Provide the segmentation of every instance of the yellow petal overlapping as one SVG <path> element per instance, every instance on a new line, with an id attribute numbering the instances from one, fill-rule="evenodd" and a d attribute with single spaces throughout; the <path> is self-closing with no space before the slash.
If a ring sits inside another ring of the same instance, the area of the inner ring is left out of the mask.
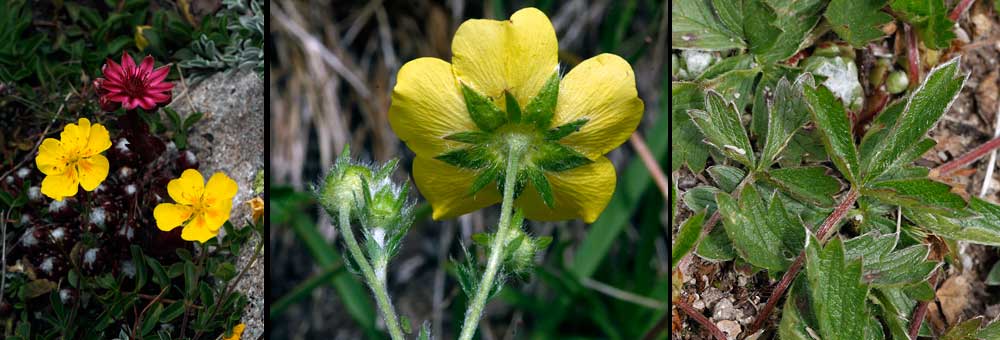
<path id="1" fill-rule="evenodd" d="M 109 171 L 108 160 L 101 153 L 111 147 L 109 134 L 106 128 L 100 124 L 93 124 L 86 118 L 80 118 L 76 124 L 71 123 L 66 125 L 60 135 L 60 139 L 46 138 L 39 147 L 38 154 L 35 159 L 36 166 L 46 177 L 42 180 L 41 193 L 58 201 L 76 195 L 78 191 L 78 186 L 82 186 L 86 191 L 93 191 L 105 180 Z"/>
<path id="2" fill-rule="evenodd" d="M 232 206 L 232 200 L 238 190 L 238 184 L 222 172 L 216 172 L 211 177 L 206 185 L 203 176 L 195 169 L 186 169 L 179 178 L 171 180 L 167 186 L 168 194 L 178 203 L 160 203 L 154 209 L 154 216 L 158 228 L 164 231 L 169 231 L 179 226 L 183 226 L 181 237 L 186 240 L 204 243 L 217 235 L 220 228 L 228 220 Z"/>
<path id="3" fill-rule="evenodd" d="M 551 23 L 544 13 L 532 7 L 515 12 L 509 20 L 468 20 L 459 27 L 452 42 L 453 64 L 434 58 L 418 58 L 400 68 L 388 116 L 393 130 L 417 155 L 412 166 L 416 185 L 432 205 L 434 219 L 451 218 L 498 203 L 502 199 L 495 182 L 474 194 L 469 193 L 477 173 L 434 159 L 438 155 L 462 147 L 461 143 L 443 138 L 456 133 L 476 130 L 462 94 L 461 86 L 465 85 L 488 97 L 499 107 L 505 107 L 504 99 L 509 91 L 523 108 L 534 99 L 548 79 L 558 72 L 558 43 Z M 580 218 L 588 222 L 596 220 L 611 198 L 615 185 L 615 168 L 603 155 L 623 143 L 639 125 L 644 106 L 636 91 L 634 71 L 624 59 L 610 54 L 602 54 L 586 60 L 573 68 L 561 80 L 551 128 L 586 118 L 584 127 L 557 142 L 582 154 L 594 162 L 571 170 L 544 173 L 550 183 L 555 203 L 552 209 L 545 205 L 533 185 L 529 185 L 515 202 L 529 219 L 556 220 Z"/>

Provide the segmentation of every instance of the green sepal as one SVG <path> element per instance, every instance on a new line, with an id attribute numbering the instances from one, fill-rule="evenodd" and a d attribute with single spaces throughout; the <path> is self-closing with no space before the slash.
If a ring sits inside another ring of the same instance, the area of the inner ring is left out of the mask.
<path id="1" fill-rule="evenodd" d="M 491 165 L 491 161 L 487 156 L 488 154 L 482 145 L 478 145 L 470 147 L 452 150 L 437 156 L 434 158 L 457 167 L 471 169 L 479 169 Z"/>
<path id="2" fill-rule="evenodd" d="M 483 144 L 491 139 L 491 135 L 488 133 L 480 131 L 465 131 L 452 134 L 444 137 L 445 140 L 449 140 L 463 143 L 472 144 Z"/>
<path id="3" fill-rule="evenodd" d="M 551 122 L 553 116 L 557 101 L 560 80 L 558 70 L 549 78 L 534 98 L 529 103 L 525 109 L 522 117 L 524 122 L 532 124 L 541 129 L 547 129 Z"/>
<path id="4" fill-rule="evenodd" d="M 530 168 L 525 170 L 532 183 L 538 192 L 543 201 L 548 208 L 554 209 L 554 198 L 550 184 L 547 179 L 541 171 L 535 168 Z"/>
<path id="5" fill-rule="evenodd" d="M 489 167 L 481 172 L 477 176 L 474 181 L 472 185 L 468 194 L 471 196 L 477 193 L 481 190 L 486 186 L 498 178 L 499 172 L 497 168 L 493 167 Z"/>
<path id="6" fill-rule="evenodd" d="M 470 117 L 481 131 L 492 131 L 506 123 L 506 114 L 487 97 L 471 88 L 463 83 L 462 86 L 462 91 Z"/>
<path id="7" fill-rule="evenodd" d="M 508 121 L 514 123 L 520 123 L 522 114 L 521 109 L 514 96 L 510 92 L 505 90 L 504 93 L 505 93 L 506 109 L 507 113 Z"/>
<path id="8" fill-rule="evenodd" d="M 545 140 L 550 141 L 557 141 L 571 134 L 580 130 L 590 119 L 583 118 L 562 125 L 546 132 Z"/>
<path id="9" fill-rule="evenodd" d="M 551 142 L 540 145 L 534 155 L 532 162 L 544 171 L 557 172 L 573 169 L 594 162 L 582 154 L 570 148 L 560 144 Z"/>
<path id="10" fill-rule="evenodd" d="M 522 170 L 518 171 L 516 176 L 515 182 L 515 186 L 513 196 L 516 200 L 526 187 L 528 181 L 528 177 L 527 171 Z M 498 192 L 504 193 L 504 181 L 496 180 Z M 498 172 L 497 178 L 506 178 L 506 172 L 502 170 Z"/>

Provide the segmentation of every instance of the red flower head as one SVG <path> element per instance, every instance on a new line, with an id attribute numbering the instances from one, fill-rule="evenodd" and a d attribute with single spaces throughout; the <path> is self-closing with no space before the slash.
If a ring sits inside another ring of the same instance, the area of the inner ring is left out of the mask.
<path id="1" fill-rule="evenodd" d="M 100 97 L 99 101 L 101 108 L 107 111 L 113 111 L 120 105 L 130 110 L 140 107 L 146 110 L 151 110 L 159 104 L 170 103 L 173 84 L 164 80 L 170 70 L 166 65 L 153 70 L 154 62 L 152 57 L 147 55 L 140 65 L 136 65 L 133 58 L 125 52 L 123 52 L 120 65 L 109 58 L 102 68 L 105 78 L 98 78 L 93 82 Z"/>

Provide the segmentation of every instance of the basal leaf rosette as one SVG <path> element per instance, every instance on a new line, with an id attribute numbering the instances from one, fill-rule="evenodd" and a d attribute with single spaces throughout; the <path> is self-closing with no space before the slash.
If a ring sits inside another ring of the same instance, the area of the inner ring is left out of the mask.
<path id="1" fill-rule="evenodd" d="M 204 243 L 217 235 L 220 228 L 229 218 L 232 206 L 232 200 L 238 189 L 237 183 L 222 172 L 217 172 L 213 174 L 206 184 L 203 177 L 196 169 L 186 169 L 179 178 L 171 180 L 167 186 L 168 195 L 177 203 L 162 203 L 157 205 L 154 210 L 154 216 L 158 228 L 164 231 L 169 231 L 179 226 L 183 226 L 181 237 L 185 240 Z"/>
<path id="2" fill-rule="evenodd" d="M 93 191 L 105 180 L 109 171 L 109 160 L 101 154 L 111 146 L 108 130 L 102 124 L 91 124 L 87 118 L 80 118 L 77 124 L 67 124 L 61 133 L 59 140 L 52 138 L 46 138 L 39 147 L 38 154 L 35 160 L 37 168 L 47 176 L 42 180 L 41 193 L 57 201 L 61 201 L 66 197 L 76 196 L 80 185 L 87 191 Z"/>
<path id="3" fill-rule="evenodd" d="M 531 220 L 558 220 L 581 218 L 587 222 L 595 221 L 609 201 L 615 186 L 615 169 L 604 155 L 625 141 L 637 127 L 643 113 L 643 103 L 637 96 L 634 73 L 630 65 L 618 55 L 604 54 L 585 60 L 560 78 L 557 40 L 551 21 L 540 11 L 532 7 L 515 12 L 509 20 L 468 20 L 459 27 L 452 42 L 453 63 L 434 58 L 421 58 L 408 62 L 399 71 L 389 114 L 392 129 L 416 154 L 413 169 L 416 185 L 433 206 L 433 219 L 451 218 L 500 202 L 508 157 L 517 157 L 515 203 Z"/>

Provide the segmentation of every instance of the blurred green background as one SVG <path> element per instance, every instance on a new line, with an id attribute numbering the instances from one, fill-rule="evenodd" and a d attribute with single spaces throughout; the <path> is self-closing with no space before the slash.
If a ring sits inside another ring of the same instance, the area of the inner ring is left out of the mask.
<path id="1" fill-rule="evenodd" d="M 368 289 L 342 266 L 339 235 L 309 195 L 309 187 L 327 170 L 346 143 L 360 159 L 378 161 L 401 158 L 401 167 L 393 177 L 398 181 L 409 180 L 413 155 L 389 128 L 387 114 L 396 73 L 402 64 L 417 57 L 429 56 L 449 60 L 452 34 L 464 20 L 475 18 L 505 19 L 520 7 L 538 7 L 550 17 L 559 39 L 560 62 L 565 70 L 585 59 L 604 52 L 616 53 L 632 63 L 645 112 L 639 131 L 662 168 L 667 168 L 667 3 L 661 0 L 601 1 L 389 1 L 347 2 L 317 1 L 271 2 L 267 47 L 270 58 L 270 247 L 270 332 L 274 339 L 341 338 L 384 338 Z M 535 235 L 551 235 L 555 240 L 538 260 L 540 264 L 528 281 L 511 282 L 487 308 L 479 332 L 483 339 L 561 338 L 639 339 L 650 333 L 655 340 L 667 338 L 668 255 L 666 202 L 628 141 L 608 155 L 619 171 L 616 192 L 600 219 L 589 225 L 576 220 L 553 223 L 529 222 L 528 230 Z M 414 330 L 428 320 L 437 339 L 456 337 L 467 302 L 455 278 L 452 258 L 462 259 L 461 243 L 471 248 L 471 234 L 494 229 L 499 213 L 498 205 L 448 221 L 431 221 L 429 205 L 415 192 L 412 197 L 418 200 L 417 219 L 388 271 L 389 290 L 398 313 L 406 317 Z M 481 248 L 473 251 L 484 260 Z"/>

